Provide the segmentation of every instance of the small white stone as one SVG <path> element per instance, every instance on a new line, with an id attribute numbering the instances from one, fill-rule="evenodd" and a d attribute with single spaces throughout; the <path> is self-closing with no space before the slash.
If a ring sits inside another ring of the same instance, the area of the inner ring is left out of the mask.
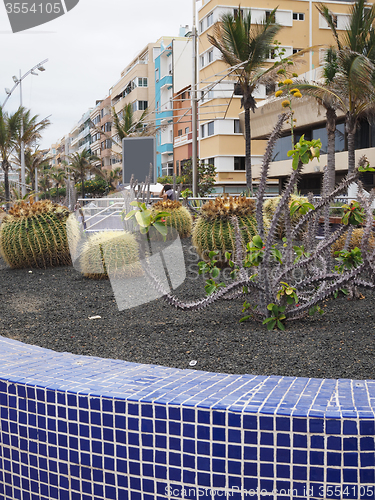
<path id="1" fill-rule="evenodd" d="M 32 271 L 30 270 L 27 272 L 32 273 Z"/>
<path id="2" fill-rule="evenodd" d="M 192 360 L 189 362 L 189 366 L 195 366 L 197 364 L 197 360 Z"/>
<path id="3" fill-rule="evenodd" d="M 92 316 L 88 318 L 89 320 L 100 319 L 101 319 L 101 316 L 99 315 L 94 315 L 96 316 Z"/>

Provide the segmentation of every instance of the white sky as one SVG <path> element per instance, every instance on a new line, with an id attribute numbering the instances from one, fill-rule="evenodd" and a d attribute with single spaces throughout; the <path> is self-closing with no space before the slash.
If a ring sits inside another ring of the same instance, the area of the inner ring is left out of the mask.
<path id="1" fill-rule="evenodd" d="M 180 26 L 192 25 L 193 11 L 193 0 L 79 0 L 78 5 L 61 17 L 38 27 L 19 33 L 12 33 L 5 8 L 4 2 L 0 2 L 0 102 L 1 106 L 6 98 L 5 88 L 13 88 L 12 75 L 19 76 L 20 69 L 22 75 L 44 59 L 50 60 L 44 65 L 46 72 L 39 72 L 38 76 L 28 75 L 22 82 L 23 105 L 42 118 L 49 116 L 52 124 L 44 133 L 41 147 L 47 148 L 71 130 L 88 108 L 95 106 L 95 101 L 108 95 L 109 88 L 120 79 L 120 73 L 127 65 L 147 44 L 154 42 L 162 36 L 178 36 Z M 5 105 L 5 111 L 14 112 L 19 105 L 20 96 L 18 87 Z"/>

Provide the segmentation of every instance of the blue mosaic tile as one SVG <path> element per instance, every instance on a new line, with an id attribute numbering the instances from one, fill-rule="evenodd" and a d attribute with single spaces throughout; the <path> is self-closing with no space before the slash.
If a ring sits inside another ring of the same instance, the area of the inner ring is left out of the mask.
<path id="1" fill-rule="evenodd" d="M 86 500 L 116 498 L 165 499 L 165 486 L 171 482 L 194 486 L 194 492 L 186 493 L 185 498 L 196 498 L 196 487 L 262 488 L 271 490 L 276 483 L 279 489 L 298 486 L 297 500 L 322 498 L 319 488 L 329 485 L 357 487 L 347 498 L 371 498 L 369 491 L 358 492 L 358 485 L 374 484 L 374 439 L 375 381 L 300 379 L 293 377 L 269 377 L 210 374 L 193 370 L 181 370 L 58 353 L 0 338 L 0 494 L 11 500 L 18 497 L 41 500 L 53 498 Z M 308 483 L 315 490 L 309 495 L 302 488 Z M 328 404 L 334 394 L 337 407 Z M 280 492 L 276 500 L 291 497 Z M 227 498 L 242 498 L 239 492 Z M 30 376 L 25 378 L 25 365 Z"/>

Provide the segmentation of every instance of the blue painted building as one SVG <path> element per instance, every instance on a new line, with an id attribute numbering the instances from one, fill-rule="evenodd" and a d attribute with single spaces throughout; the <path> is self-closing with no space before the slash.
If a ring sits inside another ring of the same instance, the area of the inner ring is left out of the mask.
<path id="1" fill-rule="evenodd" d="M 160 53 L 155 59 L 155 121 L 157 130 L 156 137 L 156 155 L 157 177 L 167 175 L 173 175 L 173 144 L 174 140 L 173 125 L 173 109 L 174 95 L 176 91 L 175 87 L 175 83 L 181 81 L 181 76 L 176 73 L 188 72 L 190 77 L 191 68 L 186 69 L 186 65 L 180 63 L 186 58 L 181 56 L 181 52 L 190 40 L 189 36 L 188 27 L 181 27 L 179 36 L 173 39 L 161 39 Z"/>

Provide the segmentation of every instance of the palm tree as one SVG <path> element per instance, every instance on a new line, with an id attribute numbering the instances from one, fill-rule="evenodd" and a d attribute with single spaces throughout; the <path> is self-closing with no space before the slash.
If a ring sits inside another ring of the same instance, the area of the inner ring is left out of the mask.
<path id="1" fill-rule="evenodd" d="M 120 167 L 116 167 L 112 170 L 105 169 L 101 172 L 103 173 L 103 177 L 109 185 L 110 189 L 115 190 L 117 186 L 118 182 L 118 181 L 122 179 L 122 168 Z"/>
<path id="2" fill-rule="evenodd" d="M 22 139 L 26 147 L 35 144 L 42 137 L 41 132 L 43 132 L 51 123 L 47 117 L 39 121 L 39 115 L 31 116 L 31 111 L 22 107 L 23 136 L 19 138 L 19 144 Z"/>
<path id="3" fill-rule="evenodd" d="M 113 121 L 114 126 L 118 136 L 119 140 L 121 144 L 122 139 L 129 136 L 138 135 L 148 135 L 147 128 L 145 126 L 145 118 L 148 110 L 144 110 L 140 118 L 137 120 L 134 119 L 134 116 L 131 103 L 126 104 L 122 110 L 121 115 L 116 113 L 115 109 L 116 108 L 112 107 Z"/>
<path id="4" fill-rule="evenodd" d="M 17 143 L 21 120 L 22 114 L 22 108 L 20 108 L 14 113 L 9 115 L 4 111 L 0 105 L 0 148 L 1 164 L 4 174 L 4 180 L 5 198 L 6 202 L 10 202 L 9 173 L 10 168 L 11 170 L 10 157 L 13 153 Z"/>
<path id="5" fill-rule="evenodd" d="M 355 170 L 355 158 L 354 139 L 359 119 L 373 112 L 375 73 L 374 69 L 375 59 L 375 5 L 369 7 L 364 0 L 357 0 L 351 7 L 348 27 L 344 32 L 341 39 L 337 31 L 334 14 L 322 3 L 318 4 L 317 8 L 328 24 L 336 41 L 336 49 L 330 48 L 331 62 L 335 60 L 336 64 L 326 65 L 330 78 L 329 87 L 333 92 L 330 97 L 326 95 L 329 100 L 336 100 L 337 107 L 345 113 L 345 122 L 348 144 L 348 169 L 349 173 Z M 332 141 L 334 149 L 334 136 L 328 137 Z"/>
<path id="6" fill-rule="evenodd" d="M 77 173 L 78 177 L 81 181 L 81 195 L 83 199 L 85 195 L 84 186 L 84 181 L 88 173 L 93 173 L 103 178 L 103 172 L 98 168 L 94 166 L 91 162 L 101 160 L 96 156 L 91 154 L 91 152 L 85 148 L 81 153 L 74 153 L 68 157 L 70 161 L 69 168 Z"/>
<path id="7" fill-rule="evenodd" d="M 54 180 L 56 188 L 56 198 L 58 202 L 59 193 L 58 191 L 59 185 L 63 185 L 64 180 L 66 180 L 66 174 L 67 176 L 65 169 L 60 167 L 56 167 L 58 168 L 52 168 L 51 171 L 51 178 Z"/>
<path id="8" fill-rule="evenodd" d="M 245 166 L 247 187 L 253 196 L 251 161 L 251 141 L 250 110 L 255 111 L 256 103 L 253 93 L 264 77 L 272 68 L 264 68 L 265 62 L 274 46 L 273 41 L 281 26 L 274 22 L 277 9 L 273 9 L 267 21 L 262 24 L 251 24 L 251 10 L 235 17 L 230 13 L 223 14 L 214 27 L 213 35 L 208 35 L 209 42 L 221 52 L 222 60 L 235 70 L 242 93 L 241 103 L 245 113 L 245 135 L 246 149 Z"/>

